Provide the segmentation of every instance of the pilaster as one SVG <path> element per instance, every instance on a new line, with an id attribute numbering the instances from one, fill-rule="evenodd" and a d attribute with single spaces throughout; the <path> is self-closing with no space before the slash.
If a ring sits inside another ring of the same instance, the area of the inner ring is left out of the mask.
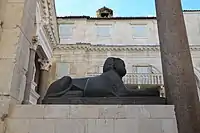
<path id="1" fill-rule="evenodd" d="M 35 60 L 36 50 L 38 45 L 38 41 L 37 36 L 34 36 L 32 39 L 32 45 L 30 45 L 30 51 L 29 58 L 28 69 L 26 77 L 26 83 L 25 88 L 24 95 L 22 103 L 24 104 L 28 104 L 31 102 L 29 102 L 31 91 L 32 89 L 33 91 L 32 84 L 33 84 L 34 72 L 35 71 L 34 68 Z"/>

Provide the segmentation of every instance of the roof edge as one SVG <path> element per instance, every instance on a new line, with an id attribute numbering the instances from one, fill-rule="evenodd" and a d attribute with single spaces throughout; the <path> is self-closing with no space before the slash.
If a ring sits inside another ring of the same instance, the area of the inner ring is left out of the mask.
<path id="1" fill-rule="evenodd" d="M 135 17 L 132 16 L 128 17 L 117 17 L 105 18 L 101 18 L 88 16 L 82 15 L 84 16 L 57 16 L 57 19 L 81 19 L 96 20 L 107 20 L 122 19 L 156 19 L 156 16 L 150 16 L 152 17 L 144 16 L 139 17 L 141 16 Z M 200 10 L 183 10 L 183 12 L 200 12 Z"/>

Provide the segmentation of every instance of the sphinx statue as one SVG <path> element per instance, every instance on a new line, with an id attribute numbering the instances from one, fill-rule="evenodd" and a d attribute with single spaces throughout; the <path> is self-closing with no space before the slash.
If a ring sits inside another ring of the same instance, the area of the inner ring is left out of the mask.
<path id="1" fill-rule="evenodd" d="M 103 68 L 103 72 L 101 75 L 92 77 L 76 78 L 72 78 L 69 76 L 65 76 L 52 83 L 49 87 L 45 96 L 43 100 L 43 103 L 48 104 L 48 99 L 55 98 L 53 99 L 58 99 L 60 98 L 64 100 L 69 97 L 74 93 L 76 97 L 123 97 L 144 96 L 158 96 L 159 98 L 159 93 L 158 89 L 139 89 L 141 90 L 135 89 L 130 89 L 125 86 L 122 79 L 126 74 L 126 69 L 124 61 L 120 58 L 108 57 L 105 62 Z"/>

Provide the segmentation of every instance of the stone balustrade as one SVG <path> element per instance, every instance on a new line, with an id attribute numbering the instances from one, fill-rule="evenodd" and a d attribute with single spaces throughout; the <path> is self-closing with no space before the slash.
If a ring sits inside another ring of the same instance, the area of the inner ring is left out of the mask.
<path id="1" fill-rule="evenodd" d="M 161 73 L 156 74 L 142 73 L 127 73 L 123 78 L 123 79 L 124 84 L 136 84 L 141 85 L 141 84 L 145 85 L 143 84 L 157 85 L 161 85 L 165 84 L 163 82 L 163 77 Z M 86 76 L 96 76 L 101 74 L 89 74 Z"/>
<path id="2" fill-rule="evenodd" d="M 162 74 L 154 74 L 140 73 L 142 74 L 138 73 L 127 73 L 123 78 L 124 83 L 127 84 L 150 84 L 163 85 L 163 78 Z"/>

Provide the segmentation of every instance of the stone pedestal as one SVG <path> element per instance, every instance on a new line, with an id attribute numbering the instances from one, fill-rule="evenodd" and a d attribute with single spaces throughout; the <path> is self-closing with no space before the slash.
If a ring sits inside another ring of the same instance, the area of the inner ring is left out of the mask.
<path id="1" fill-rule="evenodd" d="M 175 109 L 178 125 L 179 133 L 199 133 L 200 129 L 199 122 L 200 124 L 199 113 L 199 108 L 200 104 L 198 98 L 196 82 L 194 77 L 194 73 L 189 46 L 183 15 L 180 0 L 156 0 L 157 18 L 158 24 L 158 28 L 160 44 L 162 62 L 164 79 L 166 94 L 168 103 L 175 105 Z"/>
<path id="2" fill-rule="evenodd" d="M 140 97 L 105 97 L 74 97 L 69 95 L 69 97 L 67 98 L 48 98 L 50 99 L 43 100 L 43 104 L 56 104 L 60 105 L 62 104 L 67 105 L 71 104 L 80 105 L 78 104 L 85 105 L 113 105 L 117 104 L 122 105 L 164 105 L 166 104 L 166 100 L 165 98 L 157 97 L 149 96 L 151 97 L 146 96 Z M 74 95 L 77 95 L 77 93 L 76 91 Z M 72 91 L 71 93 L 73 93 Z"/>
<path id="3" fill-rule="evenodd" d="M 7 119 L 7 125 L 5 133 L 28 133 L 26 132 L 35 133 L 67 133 L 65 132 L 74 133 L 177 133 L 177 127 L 174 109 L 174 105 L 35 105 L 37 106 L 29 105 L 18 105 L 13 107 Z"/>

